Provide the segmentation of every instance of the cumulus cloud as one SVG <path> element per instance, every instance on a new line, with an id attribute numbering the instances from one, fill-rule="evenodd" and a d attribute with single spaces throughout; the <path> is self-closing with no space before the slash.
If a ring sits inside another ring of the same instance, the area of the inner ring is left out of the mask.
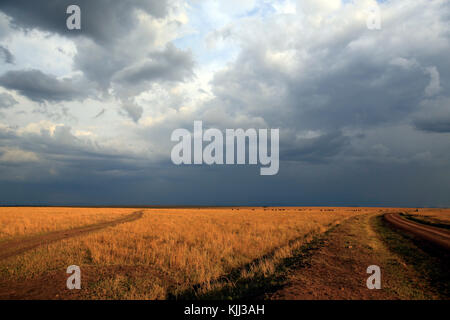
<path id="1" fill-rule="evenodd" d="M 181 51 L 171 44 L 168 44 L 164 51 L 156 52 L 149 54 L 148 60 L 140 61 L 137 65 L 133 65 L 122 70 L 116 74 L 113 81 L 131 86 L 139 86 L 143 84 L 149 84 L 156 81 L 181 81 L 188 77 L 192 76 L 193 60 L 191 54 L 188 52 Z"/>
<path id="2" fill-rule="evenodd" d="M 365 7 L 374 3 L 369 1 L 364 4 L 342 3 L 338 1 L 306 2 L 300 3 L 307 15 L 317 14 L 328 19 L 326 28 L 298 20 L 276 16 L 266 19 L 252 18 L 247 20 L 241 28 L 234 28 L 231 36 L 241 47 L 241 51 L 234 63 L 215 75 L 212 89 L 216 97 L 215 103 L 221 105 L 229 114 L 240 113 L 261 117 L 271 126 L 280 126 L 290 129 L 292 143 L 294 134 L 303 130 L 320 130 L 325 134 L 335 135 L 337 139 L 341 130 L 365 130 L 369 128 L 402 123 L 420 110 L 424 95 L 429 97 L 443 92 L 442 79 L 444 72 L 448 78 L 449 65 L 444 52 L 450 49 L 448 41 L 449 24 L 448 18 L 449 6 L 440 1 L 431 4 L 423 1 L 405 8 L 401 7 L 402 1 L 382 4 L 384 29 L 375 32 L 367 30 L 365 23 L 366 12 Z M 422 29 L 423 33 L 414 40 L 406 30 L 415 29 L 424 23 L 425 15 L 432 16 L 436 29 Z M 406 21 L 402 18 L 407 12 L 416 17 Z M 327 18 L 331 11 L 337 19 Z M 394 21 L 404 21 L 400 25 Z"/>
<path id="3" fill-rule="evenodd" d="M 26 31 L 35 29 L 60 35 L 73 40 L 76 47 L 73 62 L 73 71 L 84 75 L 76 78 L 53 79 L 43 71 L 38 75 L 34 69 L 30 76 L 43 78 L 41 88 L 23 88 L 24 85 L 31 87 L 31 84 L 24 84 L 24 79 L 3 79 L 2 83 L 6 87 L 15 87 L 34 101 L 50 101 L 54 102 L 67 101 L 78 95 L 81 100 L 89 94 L 80 92 L 80 90 L 92 93 L 95 89 L 97 97 L 106 97 L 112 94 L 121 101 L 120 106 L 125 112 L 118 113 L 130 116 L 134 120 L 140 117 L 138 109 L 143 107 L 134 107 L 131 113 L 128 101 L 141 92 L 150 89 L 149 85 L 154 82 L 175 81 L 182 81 L 192 76 L 193 60 L 190 52 L 177 49 L 170 41 L 175 38 L 176 28 L 183 19 L 182 10 L 184 5 L 180 5 L 178 1 L 145 1 L 131 0 L 121 1 L 102 0 L 98 1 L 80 1 L 76 3 L 81 7 L 82 27 L 80 31 L 67 30 L 65 20 L 67 18 L 66 9 L 72 3 L 68 1 L 60 1 L 56 4 L 51 4 L 46 1 L 3 1 L 0 5 L 0 10 L 10 17 L 12 26 Z M 9 77 L 22 77 L 26 74 L 9 73 Z"/>
<path id="4" fill-rule="evenodd" d="M 170 83 L 181 82 L 193 77 L 193 69 L 194 63 L 191 54 L 178 49 L 169 43 L 164 50 L 150 53 L 147 58 L 117 72 L 112 79 L 114 92 L 122 102 L 122 108 L 126 115 L 137 123 L 143 114 L 143 107 L 132 101 L 132 97 L 139 95 L 142 92 L 151 90 L 153 84 L 161 84 Z"/>

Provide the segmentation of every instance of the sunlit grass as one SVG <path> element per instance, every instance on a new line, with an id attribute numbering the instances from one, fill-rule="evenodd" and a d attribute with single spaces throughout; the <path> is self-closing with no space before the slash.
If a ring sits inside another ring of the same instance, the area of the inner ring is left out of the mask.
<path id="1" fill-rule="evenodd" d="M 242 278 L 251 278 L 256 275 L 268 275 L 274 272 L 277 263 L 288 256 L 302 244 L 311 240 L 313 235 L 320 233 L 349 217 L 381 209 L 327 208 L 202 208 L 198 209 L 146 209 L 142 218 L 136 221 L 120 225 L 87 235 L 58 242 L 4 261 L 0 263 L 0 277 L 4 279 L 24 279 L 30 277 L 37 277 L 50 271 L 61 270 L 72 264 L 78 265 L 82 268 L 94 268 L 98 276 L 85 281 L 82 296 L 86 298 L 153 299 L 161 299 L 179 295 L 195 286 L 203 293 L 222 286 L 215 280 L 237 270 Z M 42 222 L 48 218 L 54 226 L 54 218 L 43 210 Z M 122 266 L 130 267 L 123 271 L 119 271 Z M 103 212 L 115 209 L 97 209 Z M 86 215 L 78 213 L 81 220 Z M 118 210 L 112 215 L 123 213 Z"/>
<path id="2" fill-rule="evenodd" d="M 64 230 L 96 223 L 113 220 L 136 211 L 136 209 L 110 208 L 77 208 L 55 207 L 0 207 L 0 241 L 9 240 L 20 237 L 24 237 L 59 230 Z"/>

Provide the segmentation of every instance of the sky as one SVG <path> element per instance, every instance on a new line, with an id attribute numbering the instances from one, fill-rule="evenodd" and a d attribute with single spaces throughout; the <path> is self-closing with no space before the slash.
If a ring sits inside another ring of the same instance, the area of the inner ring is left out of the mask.
<path id="1" fill-rule="evenodd" d="M 0 205 L 284 205 L 449 207 L 450 201 L 450 2 L 446 0 L 358 0 L 353 1 L 333 0 L 189 0 L 69 0 L 0 0 Z M 280 162 L 278 175 L 261 176 L 256 165 L 174 165 L 170 157 L 172 148 L 171 133 L 179 127 L 192 131 L 196 119 L 208 128 L 229 129 L 280 129 Z M 68 30 L 66 8 L 74 3 L 81 8 L 81 30 Z M 374 7 L 379 8 L 381 29 L 368 29 L 367 18 Z"/>

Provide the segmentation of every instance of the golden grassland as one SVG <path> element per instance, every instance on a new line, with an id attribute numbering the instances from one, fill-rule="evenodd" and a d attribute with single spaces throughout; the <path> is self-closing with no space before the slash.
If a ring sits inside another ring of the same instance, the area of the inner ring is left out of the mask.
<path id="1" fill-rule="evenodd" d="M 0 241 L 13 239 L 19 237 L 35 235 L 55 231 L 70 229 L 80 226 L 113 220 L 136 211 L 135 209 L 113 208 L 85 208 L 39 207 L 0 207 Z"/>
<path id="2" fill-rule="evenodd" d="M 237 270 L 240 278 L 253 278 L 272 274 L 277 264 L 316 235 L 355 215 L 384 212 L 381 208 L 289 208 L 206 208 L 184 209 L 141 209 L 145 212 L 141 219 L 112 227 L 90 234 L 57 242 L 0 262 L 0 280 L 22 280 L 42 277 L 56 270 L 62 270 L 73 264 L 80 266 L 82 270 L 94 270 L 95 276 L 85 278 L 79 298 L 102 299 L 165 299 L 171 296 L 177 296 L 194 287 L 202 294 L 228 286 L 233 286 L 233 280 L 226 280 L 229 275 Z M 40 208 L 39 212 L 27 209 L 7 212 L 9 225 L 1 224 L 1 234 L 23 235 L 27 231 L 34 233 L 92 223 L 102 219 L 114 217 L 138 209 L 122 209 Z M 26 229 L 21 225 L 24 220 L 28 224 Z M 48 227 L 45 223 L 46 218 L 50 222 Z M 216 281 L 222 277 L 226 281 Z"/>
<path id="3" fill-rule="evenodd" d="M 450 215 L 449 211 L 444 209 L 430 208 L 419 208 L 421 209 L 417 209 L 417 211 L 413 210 L 409 212 L 418 218 L 422 218 L 426 220 L 430 220 L 432 221 L 434 220 L 439 221 L 446 224 L 450 224 Z"/>
<path id="4" fill-rule="evenodd" d="M 421 209 L 417 212 L 413 209 L 303 207 L 270 208 L 187 208 L 157 209 L 79 208 L 0 208 L 0 238 L 9 240 L 116 219 L 131 212 L 140 211 L 144 213 L 141 219 L 106 228 L 93 233 L 52 243 L 4 260 L 0 261 L 0 291 L 11 283 L 39 279 L 51 279 L 38 285 L 61 286 L 52 282 L 53 276 L 63 274 L 68 265 L 77 265 L 81 267 L 83 289 L 71 298 L 104 299 L 166 299 L 170 297 L 181 297 L 193 288 L 200 295 L 234 286 L 237 279 L 259 279 L 273 275 L 282 260 L 292 256 L 294 252 L 320 234 L 349 218 L 359 215 L 378 215 L 384 212 L 403 212 L 416 215 L 430 216 L 441 221 L 449 221 L 449 210 Z"/>

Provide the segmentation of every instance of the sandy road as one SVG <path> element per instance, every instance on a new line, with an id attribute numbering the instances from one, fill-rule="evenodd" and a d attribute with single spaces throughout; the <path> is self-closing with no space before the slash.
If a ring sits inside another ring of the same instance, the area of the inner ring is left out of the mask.
<path id="1" fill-rule="evenodd" d="M 49 244 L 57 241 L 82 235 L 89 233 L 120 224 L 134 221 L 140 219 L 143 215 L 143 211 L 138 211 L 129 215 L 115 220 L 89 225 L 67 230 L 53 232 L 42 235 L 34 236 L 25 239 L 8 241 L 0 244 L 0 260 L 15 256 L 36 248 L 40 246 Z"/>
<path id="2" fill-rule="evenodd" d="M 407 220 L 403 218 L 397 213 L 388 213 L 384 215 L 385 220 L 393 225 L 398 228 L 413 234 L 418 237 L 428 241 L 447 250 L 450 250 L 450 232 L 447 230 L 414 222 Z"/>

